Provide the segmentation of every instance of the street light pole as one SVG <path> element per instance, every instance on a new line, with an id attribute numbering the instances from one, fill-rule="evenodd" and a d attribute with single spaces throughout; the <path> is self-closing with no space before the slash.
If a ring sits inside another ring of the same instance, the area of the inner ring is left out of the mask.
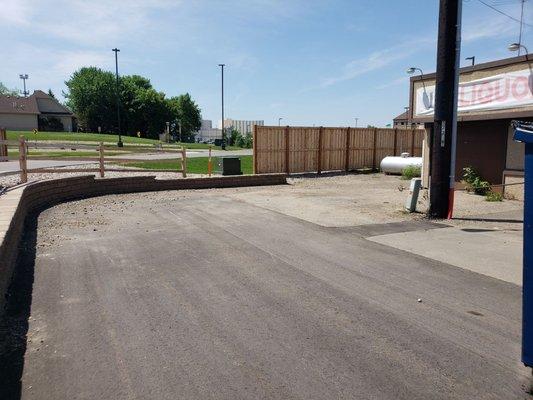
<path id="1" fill-rule="evenodd" d="M 222 120 L 221 124 L 222 134 L 222 138 L 221 149 L 224 150 L 226 149 L 226 141 L 224 125 L 224 72 L 224 68 L 225 64 L 218 64 L 221 68 L 221 106 Z"/>
<path id="2" fill-rule="evenodd" d="M 120 108 L 120 101 L 119 84 L 118 63 L 118 53 L 121 49 L 115 48 L 111 50 L 115 53 L 116 75 L 116 95 L 117 113 L 117 117 L 118 137 L 119 135 L 117 146 L 119 147 L 123 147 L 123 143 L 121 137 L 121 129 Z"/>
<path id="3" fill-rule="evenodd" d="M 471 65 L 474 66 L 475 64 L 475 56 L 471 56 L 473 57 L 466 57 L 465 60 L 469 60 L 471 61 Z"/>
<path id="4" fill-rule="evenodd" d="M 25 96 L 26 98 L 29 93 L 26 89 L 26 81 L 29 77 L 28 74 L 20 74 L 19 76 L 23 81 L 23 88 L 24 86 L 23 94 L 24 98 Z"/>
<path id="5" fill-rule="evenodd" d="M 357 129 L 358 125 L 358 122 L 359 118 L 354 118 L 355 120 L 355 126 Z"/>
<path id="6" fill-rule="evenodd" d="M 278 126 L 281 126 L 281 120 L 284 118 L 280 117 L 278 119 Z"/>

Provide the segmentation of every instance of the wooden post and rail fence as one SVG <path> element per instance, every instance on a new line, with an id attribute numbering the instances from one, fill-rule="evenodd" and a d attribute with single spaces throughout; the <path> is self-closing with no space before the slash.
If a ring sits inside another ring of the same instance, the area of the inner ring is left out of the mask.
<path id="1" fill-rule="evenodd" d="M 186 177 L 187 165 L 186 147 L 182 147 L 177 153 L 179 154 L 180 168 L 171 170 L 169 169 L 154 169 L 132 168 L 129 167 L 123 168 L 112 167 L 106 166 L 106 162 L 120 163 L 123 162 L 136 162 L 141 161 L 138 159 L 113 157 L 105 159 L 104 143 L 100 142 L 97 146 L 92 145 L 80 145 L 66 142 L 66 143 L 55 142 L 49 143 L 39 143 L 39 149 L 63 149 L 65 148 L 91 150 L 97 152 L 94 157 L 83 157 L 82 160 L 89 163 L 93 162 L 98 164 L 98 168 L 80 168 L 75 165 L 67 167 L 52 167 L 28 168 L 27 158 L 29 145 L 24 136 L 20 136 L 18 141 L 11 140 L 7 140 L 5 130 L 0 130 L 0 161 L 8 161 L 8 146 L 13 147 L 18 146 L 20 178 L 20 182 L 25 184 L 28 180 L 28 174 L 33 173 L 99 173 L 100 177 L 105 177 L 105 172 L 172 172 L 181 173 L 184 179 Z"/>
<path id="2" fill-rule="evenodd" d="M 405 152 L 418 157 L 422 157 L 422 144 L 426 132 L 422 129 L 368 128 L 298 127 L 260 126 L 255 125 L 253 135 L 253 169 L 255 174 L 266 173 L 307 173 L 314 172 L 319 174 L 324 171 L 347 171 L 365 169 L 378 170 L 382 159 L 387 156 L 398 156 Z"/>

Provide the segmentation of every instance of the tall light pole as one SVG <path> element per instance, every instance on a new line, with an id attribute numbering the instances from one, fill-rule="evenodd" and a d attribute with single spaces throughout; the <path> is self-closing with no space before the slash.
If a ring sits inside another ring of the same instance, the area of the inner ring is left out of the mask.
<path id="1" fill-rule="evenodd" d="M 359 118 L 355 117 L 357 118 L 353 118 L 355 119 L 355 126 L 357 129 L 358 125 L 358 122 Z"/>
<path id="2" fill-rule="evenodd" d="M 278 126 L 281 126 L 281 120 L 284 118 L 280 117 L 278 119 Z"/>
<path id="3" fill-rule="evenodd" d="M 21 74 L 20 73 L 19 78 L 23 80 L 23 88 L 24 86 L 23 94 L 24 98 L 25 96 L 26 98 L 29 93 L 26 89 L 26 81 L 29 77 L 28 74 Z"/>
<path id="4" fill-rule="evenodd" d="M 471 61 L 471 65 L 474 66 L 475 64 L 475 56 L 470 56 L 472 57 L 466 57 L 465 60 L 469 60 Z"/>
<path id="5" fill-rule="evenodd" d="M 224 125 L 224 72 L 224 68 L 225 64 L 218 64 L 221 68 L 221 108 L 222 120 L 221 124 L 222 134 L 222 138 L 221 149 L 224 150 L 226 149 L 226 139 Z"/>
<path id="6" fill-rule="evenodd" d="M 115 53 L 116 75 L 116 97 L 117 111 L 118 137 L 119 135 L 117 146 L 119 147 L 123 147 L 123 143 L 121 137 L 121 131 L 120 110 L 120 101 L 119 84 L 118 63 L 118 53 L 121 49 L 115 48 L 111 50 Z"/>

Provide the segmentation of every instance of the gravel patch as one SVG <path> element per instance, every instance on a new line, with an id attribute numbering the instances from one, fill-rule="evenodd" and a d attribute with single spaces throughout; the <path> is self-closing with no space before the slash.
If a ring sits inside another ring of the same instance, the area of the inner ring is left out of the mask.
<path id="1" fill-rule="evenodd" d="M 65 178 L 90 174 L 94 174 L 97 179 L 101 179 L 134 176 L 154 176 L 159 179 L 175 179 L 182 178 L 181 173 L 173 172 L 156 172 L 148 170 L 144 171 L 130 171 L 130 168 L 114 164 L 113 169 L 121 169 L 125 172 L 107 171 L 106 170 L 104 178 L 100 178 L 99 173 L 89 172 L 75 172 L 53 173 L 32 173 L 28 174 L 28 182 L 32 182 L 45 180 Z M 0 176 L 0 187 L 8 188 L 20 184 L 20 177 L 19 173 Z M 84 164 L 82 165 L 78 165 L 53 168 L 57 170 L 77 168 L 76 169 L 86 170 L 98 168 L 98 164 Z M 208 175 L 196 174 L 188 174 L 187 177 L 202 177 Z"/>

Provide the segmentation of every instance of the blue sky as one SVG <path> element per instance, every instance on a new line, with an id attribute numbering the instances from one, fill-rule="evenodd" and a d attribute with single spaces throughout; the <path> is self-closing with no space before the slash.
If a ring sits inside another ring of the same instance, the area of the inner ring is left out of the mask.
<path id="1" fill-rule="evenodd" d="M 169 0 L 91 1 L 74 0 L 62 1 L 0 0 L 0 81 L 9 87 L 22 88 L 18 73 L 29 73 L 29 90 L 50 88 L 58 95 L 64 88 L 64 81 L 79 67 L 92 65 L 111 70 L 115 68 L 112 47 L 120 47 L 120 73 L 139 74 L 149 78 L 156 89 L 171 95 L 189 92 L 201 107 L 203 118 L 220 120 L 220 72 L 217 64 L 225 62 L 226 116 L 235 119 L 264 119 L 267 124 L 276 124 L 280 116 L 284 124 L 353 126 L 357 116 L 360 126 L 370 124 L 384 126 L 408 104 L 408 87 L 407 66 L 417 66 L 428 72 L 435 70 L 438 0 L 377 1 L 369 0 L 330 1 L 312 0 L 173 1 Z M 481 4 L 478 0 L 464 0 L 462 58 L 475 54 L 477 63 L 512 56 L 506 47 L 518 38 L 519 24 Z M 520 0 L 483 0 L 518 18 L 520 14 Z M 533 1 L 525 2 L 525 21 L 533 25 Z M 525 26 L 523 44 L 533 47 L 531 28 Z"/>

